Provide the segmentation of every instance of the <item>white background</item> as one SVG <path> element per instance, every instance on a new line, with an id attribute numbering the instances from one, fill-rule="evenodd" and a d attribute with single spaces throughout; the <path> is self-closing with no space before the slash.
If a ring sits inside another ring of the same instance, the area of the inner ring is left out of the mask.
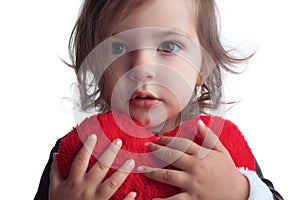
<path id="1" fill-rule="evenodd" d="M 8 1 L 0 0 L 0 51 L 1 65 L 0 90 L 1 94 L 0 103 L 1 120 L 0 171 L 0 199 L 33 199 L 41 175 L 52 147 L 57 139 L 67 133 L 74 124 L 73 116 L 61 109 L 60 102 L 62 97 L 70 96 L 69 86 L 75 79 L 73 70 L 64 65 L 59 58 L 67 59 L 67 48 L 68 38 L 76 18 L 81 0 L 58 0 L 46 1 L 30 0 L 24 1 L 20 0 Z M 251 60 L 245 73 L 238 76 L 226 76 L 227 83 L 226 96 L 228 100 L 244 100 L 227 113 L 226 117 L 236 123 L 245 135 L 267 178 L 271 179 L 280 193 L 287 199 L 297 199 L 299 175 L 299 128 L 300 98 L 298 94 L 300 83 L 300 67 L 299 60 L 300 30 L 299 23 L 300 15 L 298 1 L 294 0 L 279 1 L 275 0 L 218 0 L 222 21 L 223 37 L 235 44 L 242 44 L 246 41 L 257 46 L 256 56 Z"/>

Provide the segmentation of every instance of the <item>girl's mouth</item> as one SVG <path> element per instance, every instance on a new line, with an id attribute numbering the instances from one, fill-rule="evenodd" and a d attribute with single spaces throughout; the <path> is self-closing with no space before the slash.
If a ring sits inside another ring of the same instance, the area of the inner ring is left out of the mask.
<path id="1" fill-rule="evenodd" d="M 147 93 L 134 93 L 131 99 L 130 100 L 130 105 L 133 106 L 143 108 L 150 108 L 155 105 L 157 105 L 161 103 L 161 100 L 154 96 L 154 95 Z"/>

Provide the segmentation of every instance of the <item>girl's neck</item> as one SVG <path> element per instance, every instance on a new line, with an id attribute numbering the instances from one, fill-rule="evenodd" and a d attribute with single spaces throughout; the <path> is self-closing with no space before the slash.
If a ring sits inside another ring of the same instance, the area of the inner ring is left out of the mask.
<path id="1" fill-rule="evenodd" d="M 163 134 L 164 133 L 169 132 L 175 129 L 180 123 L 179 124 L 180 120 L 180 115 L 178 116 L 179 115 L 175 116 L 167 120 L 163 123 L 155 127 L 150 128 L 150 130 L 154 133 L 158 135 L 156 136 L 162 136 Z"/>

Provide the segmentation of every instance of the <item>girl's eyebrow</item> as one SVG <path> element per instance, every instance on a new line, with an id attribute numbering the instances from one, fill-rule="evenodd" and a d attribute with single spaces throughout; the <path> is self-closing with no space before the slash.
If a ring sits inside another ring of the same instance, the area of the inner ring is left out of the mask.
<path id="1" fill-rule="evenodd" d="M 155 34 L 158 36 L 179 36 L 189 38 L 191 38 L 191 36 L 187 33 L 182 30 L 176 29 L 177 28 L 172 28 L 167 30 L 161 31 L 159 31 Z"/>
<path id="2" fill-rule="evenodd" d="M 157 37 L 174 36 L 178 36 L 188 38 L 190 39 L 191 37 L 191 35 L 187 33 L 182 30 L 175 28 L 165 29 L 167 28 L 151 27 L 147 27 L 147 29 L 152 29 L 156 31 L 153 31 L 153 36 Z M 123 38 L 121 33 L 115 32 L 110 35 L 119 38 Z M 140 29 L 144 29 L 142 28 L 137 28 Z M 158 30 L 155 30 L 156 29 Z"/>

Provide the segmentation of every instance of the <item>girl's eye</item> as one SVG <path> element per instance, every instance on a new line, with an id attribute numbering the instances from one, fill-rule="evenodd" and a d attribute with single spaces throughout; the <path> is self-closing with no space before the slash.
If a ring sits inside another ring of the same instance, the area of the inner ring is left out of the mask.
<path id="1" fill-rule="evenodd" d="M 127 52 L 127 48 L 124 44 L 118 43 L 113 43 L 112 46 L 112 52 L 115 54 L 123 54 Z"/>
<path id="2" fill-rule="evenodd" d="M 174 53 L 179 51 L 181 47 L 176 42 L 168 41 L 169 42 L 164 42 L 158 47 L 158 51 L 161 51 L 167 53 Z"/>

